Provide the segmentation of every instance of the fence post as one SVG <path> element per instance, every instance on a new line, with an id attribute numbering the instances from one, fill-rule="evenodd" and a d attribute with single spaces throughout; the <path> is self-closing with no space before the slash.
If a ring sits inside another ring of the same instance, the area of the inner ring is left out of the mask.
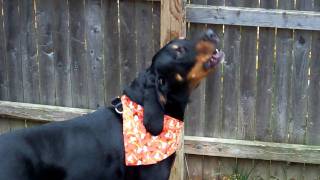
<path id="1" fill-rule="evenodd" d="M 167 42 L 171 40 L 182 36 L 185 37 L 186 33 L 185 8 L 186 0 L 161 0 L 161 22 L 160 47 L 164 46 Z M 184 142 L 183 144 L 184 136 L 182 132 L 182 137 L 180 137 L 182 141 L 181 144 L 181 148 L 176 154 L 176 159 L 171 171 L 171 173 L 170 180 L 183 180 L 184 176 Z"/>

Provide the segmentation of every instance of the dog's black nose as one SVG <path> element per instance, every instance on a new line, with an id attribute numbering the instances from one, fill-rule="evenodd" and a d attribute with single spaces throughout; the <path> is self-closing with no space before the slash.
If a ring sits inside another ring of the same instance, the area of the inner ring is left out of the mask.
<path id="1" fill-rule="evenodd" d="M 219 43 L 220 40 L 216 33 L 211 29 L 208 29 L 205 33 L 205 39 L 210 40 L 216 43 Z"/>

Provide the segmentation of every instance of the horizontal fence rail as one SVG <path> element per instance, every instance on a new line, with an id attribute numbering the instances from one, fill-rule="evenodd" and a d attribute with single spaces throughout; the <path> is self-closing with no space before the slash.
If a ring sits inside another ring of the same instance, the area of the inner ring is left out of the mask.
<path id="1" fill-rule="evenodd" d="M 283 161 L 305 163 L 309 163 L 320 164 L 320 146 L 313 146 L 293 144 L 277 143 L 255 141 L 241 140 L 230 139 L 214 138 L 210 138 L 190 136 L 184 136 L 184 143 L 185 153 L 189 154 L 213 156 L 242 158 L 255 159 L 268 160 Z"/>
<path id="2" fill-rule="evenodd" d="M 312 146 L 292 144 L 274 143 L 254 141 L 241 140 L 227 139 L 184 136 L 184 143 L 185 153 L 189 154 L 215 156 L 241 158 L 271 160 L 296 162 L 303 163 L 307 163 L 320 164 L 320 146 Z M 4 101 L 0 101 L 0 117 L 13 117 L 17 119 L 26 119 L 34 121 L 45 122 L 61 121 L 83 115 L 91 112 L 94 110 L 45 105 L 41 105 L 25 103 L 12 102 Z"/>
<path id="3" fill-rule="evenodd" d="M 0 116 L 3 116 L 11 118 L 20 119 L 24 119 L 42 122 L 48 122 L 61 121 L 86 114 L 93 111 L 94 110 L 76 108 L 64 107 L 47 105 L 43 105 L 26 103 L 13 102 L 5 101 L 0 101 Z"/>
<path id="4" fill-rule="evenodd" d="M 210 6 L 202 5 L 190 5 L 190 4 L 186 6 L 186 18 L 188 22 L 196 23 L 215 24 L 233 25 L 250 26 L 271 27 L 291 29 L 316 30 L 320 30 L 320 12 L 308 11 L 285 10 L 277 9 L 249 8 L 239 7 Z"/>

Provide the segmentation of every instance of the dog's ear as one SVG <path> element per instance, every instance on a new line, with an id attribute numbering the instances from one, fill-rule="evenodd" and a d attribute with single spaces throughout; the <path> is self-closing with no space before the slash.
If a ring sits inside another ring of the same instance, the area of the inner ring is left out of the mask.
<path id="1" fill-rule="evenodd" d="M 155 136 L 160 134 L 161 133 L 163 129 L 164 113 L 164 108 L 166 101 L 166 93 L 162 92 L 160 87 L 163 82 L 160 81 L 164 81 L 156 77 L 152 79 L 154 80 L 148 82 L 146 87 L 144 91 L 144 120 L 143 122 L 145 127 L 148 132 Z"/>

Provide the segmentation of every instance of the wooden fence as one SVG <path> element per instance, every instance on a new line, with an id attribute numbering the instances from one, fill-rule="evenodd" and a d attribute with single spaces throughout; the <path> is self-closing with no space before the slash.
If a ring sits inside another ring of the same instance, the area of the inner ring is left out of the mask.
<path id="1" fill-rule="evenodd" d="M 185 133 L 185 169 L 181 168 L 174 169 L 177 175 L 184 173 L 184 179 L 222 179 L 234 173 L 237 168 L 242 175 L 248 173 L 253 169 L 249 179 L 289 179 L 320 180 L 320 61 L 319 57 L 320 31 L 320 1 L 316 0 L 194 0 L 185 5 L 183 0 L 162 0 L 161 2 L 140 0 L 133 1 L 125 0 L 116 1 L 96 0 L 0 0 L 0 7 L 3 13 L 0 17 L 0 59 L 0 101 L 0 115 L 6 115 L 0 122 L 0 132 L 39 124 L 45 121 L 61 120 L 88 112 L 84 109 L 72 109 L 19 103 L 5 102 L 10 101 L 94 109 L 108 103 L 110 99 L 120 93 L 120 89 L 134 78 L 139 70 L 148 65 L 154 52 L 169 39 L 186 34 L 190 36 L 208 27 L 215 29 L 222 39 L 221 48 L 226 52 L 226 64 L 222 65 L 217 72 L 206 79 L 192 96 L 192 102 L 187 110 Z"/>
<path id="2" fill-rule="evenodd" d="M 160 2 L 141 0 L 130 1 L 124 0 L 118 1 L 96 0 L 0 0 L 0 8 L 3 12 L 0 18 L 0 54 L 1 58 L 0 65 L 0 99 L 13 101 L 94 109 L 109 102 L 111 98 L 121 93 L 121 89 L 133 79 L 140 70 L 150 64 L 153 55 L 160 45 Z"/>
<path id="3" fill-rule="evenodd" d="M 305 147 L 320 149 L 320 110 L 319 106 L 320 100 L 319 87 L 320 81 L 319 46 L 320 28 L 319 19 L 320 1 L 316 0 L 259 0 L 241 1 L 225 0 L 191 0 L 191 4 L 186 6 L 186 18 L 190 25 L 188 31 L 191 35 L 195 32 L 208 27 L 213 27 L 222 36 L 222 43 L 221 48 L 226 52 L 226 64 L 222 66 L 220 70 L 206 80 L 194 95 L 196 97 L 189 109 L 189 118 L 186 124 L 185 150 L 187 157 L 188 179 L 222 179 L 223 175 L 234 173 L 237 167 L 241 173 L 248 173 L 254 168 L 249 179 L 320 179 L 320 166 L 307 164 L 312 163 L 320 164 L 319 162 L 309 161 L 307 157 L 291 150 L 292 144 L 314 145 Z M 317 151 L 311 159 L 320 159 L 320 155 Z M 297 150 L 301 153 L 311 155 L 312 153 L 302 150 Z M 213 138 L 188 137 L 190 136 L 215 137 Z M 233 159 L 224 157 L 237 157 Z M 279 157 L 283 155 L 287 157 Z"/>

